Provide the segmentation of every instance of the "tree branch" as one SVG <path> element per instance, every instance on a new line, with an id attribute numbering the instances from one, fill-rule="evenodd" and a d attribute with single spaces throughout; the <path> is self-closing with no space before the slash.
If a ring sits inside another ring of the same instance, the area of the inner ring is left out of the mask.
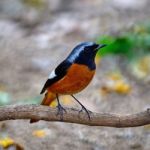
<path id="1" fill-rule="evenodd" d="M 123 115 L 104 113 L 98 113 L 92 112 L 90 113 L 91 119 L 92 120 L 89 120 L 86 113 L 85 112 L 81 112 L 79 115 L 79 110 L 68 108 L 64 108 L 66 109 L 66 113 L 64 112 L 63 116 L 63 120 L 62 122 L 74 123 L 87 125 L 92 126 L 100 126 L 115 127 L 119 128 L 120 127 L 134 127 L 146 125 L 150 124 L 150 108 L 145 111 L 139 113 L 128 115 Z M 0 107 L 0 121 L 10 120 L 23 119 L 35 119 L 49 121 L 60 121 L 60 117 L 61 116 L 57 115 L 57 108 L 51 108 L 47 106 L 35 105 L 8 105 L 10 106 L 6 106 Z"/>

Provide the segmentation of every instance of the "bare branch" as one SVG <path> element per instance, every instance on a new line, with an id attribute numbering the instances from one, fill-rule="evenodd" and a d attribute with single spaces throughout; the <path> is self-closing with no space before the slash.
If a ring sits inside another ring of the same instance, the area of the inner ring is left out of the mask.
<path id="1" fill-rule="evenodd" d="M 123 115 L 104 113 L 96 113 L 92 112 L 90 113 L 91 119 L 92 120 L 89 120 L 86 113 L 85 112 L 81 112 L 79 115 L 79 110 L 67 108 L 65 108 L 67 112 L 68 113 L 64 113 L 62 122 L 74 123 L 87 125 L 92 126 L 100 126 L 115 127 L 119 128 L 120 127 L 134 127 L 146 125 L 150 124 L 150 108 L 145 111 L 139 113 L 128 115 Z M 8 106 L 0 107 L 0 121 L 10 120 L 25 119 L 35 119 L 49 121 L 60 121 L 60 117 L 61 116 L 57 115 L 57 108 L 51 108 L 46 106 L 36 105 L 18 105 L 20 106 L 14 105 L 10 105 Z"/>

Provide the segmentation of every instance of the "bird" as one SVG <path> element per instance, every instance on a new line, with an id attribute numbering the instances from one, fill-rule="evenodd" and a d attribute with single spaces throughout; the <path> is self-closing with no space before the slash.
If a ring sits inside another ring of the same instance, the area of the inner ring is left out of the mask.
<path id="1" fill-rule="evenodd" d="M 84 109 L 87 114 L 89 119 L 90 119 L 90 115 L 88 109 L 87 111 L 86 107 L 73 95 L 80 92 L 88 86 L 94 76 L 96 68 L 95 59 L 95 57 L 98 51 L 102 48 L 106 46 L 106 44 L 99 44 L 89 41 L 91 42 L 83 42 L 78 44 L 71 52 L 50 74 L 42 89 L 40 93 L 41 94 L 45 93 L 45 96 L 41 104 L 41 105 L 45 105 L 49 106 L 56 98 L 57 102 L 58 113 L 60 116 L 62 121 L 63 117 L 63 112 L 67 112 L 66 111 L 62 106 L 60 102 L 59 97 L 61 95 L 69 95 L 75 99 L 81 106 L 82 108 L 80 112 Z M 33 123 L 38 121 L 40 120 L 35 119 L 31 119 L 29 123 Z"/>

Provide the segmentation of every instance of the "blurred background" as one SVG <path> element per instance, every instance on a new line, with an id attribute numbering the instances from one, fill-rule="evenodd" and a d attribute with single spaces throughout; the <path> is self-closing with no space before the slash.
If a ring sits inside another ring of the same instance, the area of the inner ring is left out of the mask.
<path id="1" fill-rule="evenodd" d="M 49 73 L 65 58 L 75 45 L 83 41 L 95 41 L 98 43 L 108 44 L 108 46 L 99 52 L 96 59 L 97 67 L 97 72 L 91 84 L 82 92 L 75 96 L 90 110 L 97 112 L 104 112 L 122 114 L 129 114 L 139 112 L 150 107 L 150 13 L 150 0 L 81 0 L 0 0 L 0 105 L 17 104 L 39 104 L 43 96 L 39 94 L 41 89 L 47 78 Z M 58 149 L 67 150 L 65 149 L 73 150 L 77 149 L 88 150 L 150 150 L 150 126 L 132 128 L 120 129 L 105 127 L 94 127 L 65 123 L 40 121 L 34 124 L 29 124 L 29 120 L 19 120 L 17 121 L 10 121 L 0 122 L 0 150 L 6 149 L 13 150 L 45 150 L 49 149 L 60 150 Z M 68 107 L 79 107 L 70 96 L 62 96 L 61 103 Z M 56 107 L 55 101 L 50 107 Z"/>

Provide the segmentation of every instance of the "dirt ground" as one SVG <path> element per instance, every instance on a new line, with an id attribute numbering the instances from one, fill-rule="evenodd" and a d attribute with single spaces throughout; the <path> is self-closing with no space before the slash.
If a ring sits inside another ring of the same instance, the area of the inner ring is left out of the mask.
<path id="1" fill-rule="evenodd" d="M 20 6 L 16 0 L 14 4 L 18 7 L 9 7 L 7 8 L 5 3 L 11 1 L 9 0 L 0 2 L 0 87 L 11 95 L 12 100 L 12 104 L 20 103 L 21 100 L 28 100 L 27 103 L 32 103 L 29 98 L 38 97 L 41 89 L 50 71 L 55 68 L 58 63 L 62 61 L 74 46 L 81 41 L 94 41 L 99 35 L 116 34 L 119 32 L 124 31 L 133 25 L 144 21 L 148 21 L 150 17 L 150 2 L 145 0 L 141 2 L 134 0 L 127 2 L 116 0 L 109 1 L 107 0 L 96 0 L 92 2 L 89 0 L 74 1 L 70 2 L 66 0 L 56 0 L 57 4 L 49 5 L 54 2 L 50 1 L 47 10 L 38 11 L 34 8 L 27 10 L 25 6 Z M 49 149 L 60 150 L 58 149 L 67 150 L 65 149 L 73 150 L 77 149 L 88 150 L 133 150 L 150 150 L 150 131 L 149 127 L 141 127 L 121 129 L 105 127 L 92 127 L 81 125 L 65 123 L 40 121 L 40 122 L 31 125 L 28 120 L 18 120 L 16 121 L 6 121 L 0 123 L 0 136 L 4 135 L 11 137 L 18 143 L 23 146 L 25 150 L 45 150 Z M 139 112 L 150 106 L 150 86 L 149 82 L 144 82 L 135 78 L 130 72 L 130 70 L 122 59 L 118 57 L 108 57 L 102 59 L 100 63 L 98 63 L 96 74 L 91 84 L 82 92 L 76 95 L 77 97 L 89 110 L 99 112 L 106 112 L 122 114 L 127 114 Z M 106 79 L 105 75 L 109 72 L 115 70 L 120 70 L 126 80 L 130 83 L 132 90 L 128 95 L 122 95 L 115 93 L 111 93 L 106 96 L 102 96 L 100 93 L 100 88 Z M 39 130 L 41 129 L 46 132 L 46 136 L 42 138 L 38 138 L 32 134 L 34 130 Z"/>

